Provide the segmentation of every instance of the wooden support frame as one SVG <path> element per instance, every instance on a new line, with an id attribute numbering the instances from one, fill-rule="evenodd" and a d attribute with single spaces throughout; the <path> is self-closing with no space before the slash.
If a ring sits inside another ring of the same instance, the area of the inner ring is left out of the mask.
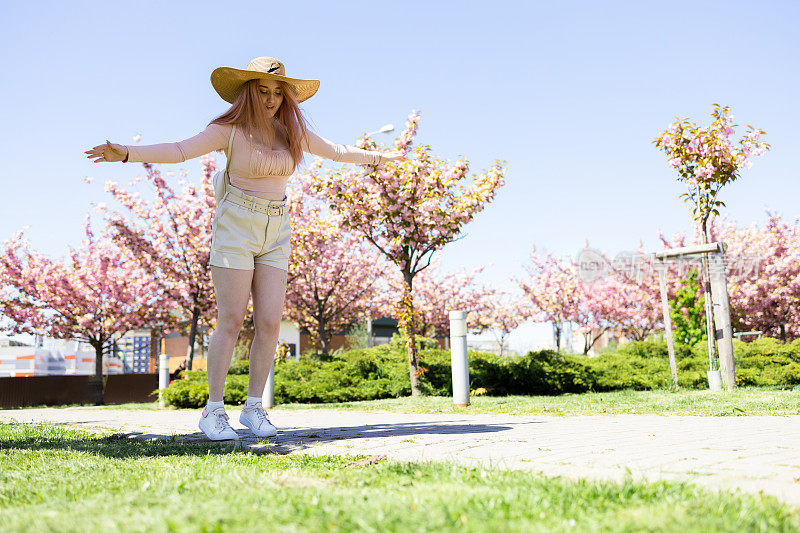
<path id="1" fill-rule="evenodd" d="M 708 259 L 709 276 L 711 281 L 711 294 L 713 302 L 713 315 L 716 326 L 713 332 L 719 351 L 719 370 L 721 375 L 722 383 L 729 391 L 736 387 L 735 364 L 732 341 L 733 337 L 730 315 L 730 305 L 726 278 L 724 253 L 727 247 L 722 241 L 708 244 L 664 250 L 654 253 L 658 270 L 666 339 L 667 340 L 673 384 L 677 388 L 678 382 L 671 320 L 669 314 L 669 308 L 666 290 L 666 260 L 670 258 L 697 255 L 706 255 Z M 710 317 L 707 311 L 706 316 L 707 325 L 709 325 Z"/>

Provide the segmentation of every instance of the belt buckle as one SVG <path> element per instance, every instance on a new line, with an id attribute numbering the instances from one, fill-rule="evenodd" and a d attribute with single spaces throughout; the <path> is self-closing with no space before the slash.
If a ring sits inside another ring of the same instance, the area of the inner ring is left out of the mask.
<path id="1" fill-rule="evenodd" d="M 271 216 L 277 216 L 281 215 L 281 206 L 274 206 L 270 205 L 268 208 L 268 215 Z"/>

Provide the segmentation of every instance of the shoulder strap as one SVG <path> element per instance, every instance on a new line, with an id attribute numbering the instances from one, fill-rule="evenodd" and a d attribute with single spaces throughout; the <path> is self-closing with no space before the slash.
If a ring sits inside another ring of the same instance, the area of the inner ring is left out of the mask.
<path id="1" fill-rule="evenodd" d="M 236 124 L 233 124 L 229 140 L 228 147 L 226 155 L 227 156 L 226 169 L 226 174 L 228 174 L 230 165 L 231 164 L 232 156 L 233 141 L 236 129 Z"/>

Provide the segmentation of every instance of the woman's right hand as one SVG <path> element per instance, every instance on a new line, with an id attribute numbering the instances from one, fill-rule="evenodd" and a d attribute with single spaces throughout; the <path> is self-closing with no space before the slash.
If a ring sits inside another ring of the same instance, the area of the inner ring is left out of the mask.
<path id="1" fill-rule="evenodd" d="M 96 146 L 89 150 L 85 151 L 87 158 L 98 158 L 93 162 L 117 162 L 127 158 L 128 154 L 128 150 L 126 146 L 110 143 L 107 139 L 106 144 Z"/>

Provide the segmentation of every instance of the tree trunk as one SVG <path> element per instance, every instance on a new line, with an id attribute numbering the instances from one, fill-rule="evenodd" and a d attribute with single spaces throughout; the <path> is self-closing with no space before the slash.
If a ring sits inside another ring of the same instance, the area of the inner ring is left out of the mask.
<path id="1" fill-rule="evenodd" d="M 323 317 L 319 317 L 317 324 L 317 333 L 319 337 L 319 341 L 321 346 L 322 352 L 325 356 L 329 356 L 329 345 L 330 343 L 325 331 L 326 327 L 326 322 Z"/>
<path id="2" fill-rule="evenodd" d="M 95 399 L 95 405 L 104 405 L 103 388 L 103 342 L 92 342 L 92 345 L 95 349 L 96 354 L 95 369 L 95 375 L 90 381 L 90 386 L 93 392 Z"/>
<path id="3" fill-rule="evenodd" d="M 553 322 L 553 326 L 554 334 L 556 349 L 557 352 L 560 353 L 560 346 L 561 328 L 561 324 L 556 322 Z"/>
<path id="4" fill-rule="evenodd" d="M 412 288 L 413 277 L 410 270 L 403 270 L 405 292 L 403 296 L 403 302 L 400 320 L 400 324 L 407 336 L 407 346 L 410 377 L 411 392 L 414 397 L 422 396 L 422 390 L 420 384 L 420 378 L 416 345 L 416 341 L 414 317 L 415 318 Z"/>
<path id="5" fill-rule="evenodd" d="M 193 370 L 192 366 L 195 353 L 195 343 L 200 312 L 198 307 L 193 307 L 189 337 L 189 347 L 186 366 L 186 370 Z"/>
<path id="6" fill-rule="evenodd" d="M 780 339 L 783 344 L 787 343 L 786 342 L 786 333 L 785 324 L 780 324 Z"/>
<path id="7" fill-rule="evenodd" d="M 705 303 L 706 323 L 708 341 L 709 361 L 709 370 L 716 370 L 715 365 L 717 360 L 715 344 L 715 332 L 713 314 L 713 304 L 710 281 L 709 264 L 707 254 L 702 254 L 703 279 Z M 703 244 L 708 244 L 707 231 L 707 218 L 702 219 L 702 238 Z"/>
<path id="8" fill-rule="evenodd" d="M 600 339 L 607 329 L 608 328 L 602 329 L 601 328 L 601 332 L 594 338 L 590 329 L 589 333 L 584 334 L 584 346 L 583 355 L 587 356 L 589 351 L 597 341 Z"/>

